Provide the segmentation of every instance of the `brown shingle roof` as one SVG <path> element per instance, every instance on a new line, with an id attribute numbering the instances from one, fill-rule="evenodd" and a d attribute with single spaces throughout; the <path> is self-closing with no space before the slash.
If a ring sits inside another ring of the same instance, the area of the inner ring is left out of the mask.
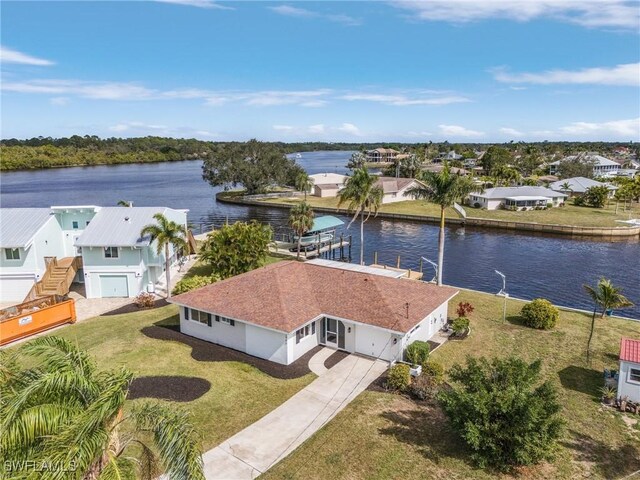
<path id="1" fill-rule="evenodd" d="M 384 193 L 394 193 L 400 191 L 417 180 L 409 178 L 405 178 L 385 177 L 383 176 L 378 178 L 375 185 L 382 188 Z"/>
<path id="2" fill-rule="evenodd" d="M 282 261 L 171 298 L 171 302 L 199 310 L 217 314 L 253 324 L 289 333 L 322 314 L 375 326 L 403 333 L 407 332 L 439 306 L 457 293 L 456 289 L 449 287 L 441 287 L 418 281 L 389 278 L 377 275 L 332 268 L 293 261 Z"/>

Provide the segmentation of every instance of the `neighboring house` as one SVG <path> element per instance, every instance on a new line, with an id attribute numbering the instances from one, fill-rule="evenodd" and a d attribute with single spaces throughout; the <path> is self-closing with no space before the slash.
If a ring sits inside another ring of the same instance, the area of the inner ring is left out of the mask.
<path id="1" fill-rule="evenodd" d="M 153 215 L 160 213 L 170 220 L 186 227 L 188 213 L 184 210 L 176 210 L 164 207 L 102 207 L 97 213 L 91 222 L 75 242 L 75 246 L 81 248 L 86 298 L 113 297 L 134 297 L 144 290 L 153 290 L 155 284 L 162 279 L 165 268 L 165 260 L 164 251 L 157 255 L 157 243 L 146 236 L 141 238 L 140 231 L 147 225 L 156 223 Z M 172 264 L 178 259 L 174 248 L 170 244 L 169 252 Z"/>
<path id="2" fill-rule="evenodd" d="M 640 340 L 626 338 L 622 338 L 620 349 L 620 366 L 618 382 L 617 395 L 618 399 L 624 399 L 625 397 L 629 400 L 636 402 L 640 402 Z"/>
<path id="3" fill-rule="evenodd" d="M 378 148 L 376 149 L 367 151 L 366 154 L 367 162 L 376 163 L 389 163 L 394 162 L 397 156 L 400 152 L 396 150 L 389 148 Z"/>
<path id="4" fill-rule="evenodd" d="M 433 164 L 431 165 L 427 165 L 421 168 L 425 171 L 430 171 L 436 173 L 440 173 L 446 167 L 441 164 Z M 469 171 L 465 169 L 456 167 L 449 167 L 451 173 L 464 176 L 469 175 Z"/>
<path id="5" fill-rule="evenodd" d="M 622 168 L 617 172 L 617 176 L 622 177 L 633 178 L 639 175 L 640 175 L 640 171 L 639 169 L 629 168 Z"/>
<path id="6" fill-rule="evenodd" d="M 170 298 L 170 302 L 180 306 L 180 329 L 182 333 L 281 364 L 290 364 L 318 345 L 383 359 L 392 362 L 402 359 L 405 348 L 415 340 L 429 340 L 447 321 L 448 301 L 459 292 L 455 289 L 407 279 L 390 278 L 384 270 L 360 266 L 360 271 L 326 266 L 307 262 L 282 261 Z"/>
<path id="7" fill-rule="evenodd" d="M 462 160 L 463 156 L 458 154 L 453 150 L 452 150 L 446 153 L 441 153 L 436 156 L 433 161 L 434 163 L 438 163 L 455 161 Z"/>
<path id="8" fill-rule="evenodd" d="M 420 186 L 420 182 L 418 180 L 409 178 L 379 177 L 375 185 L 376 186 L 382 188 L 384 195 L 381 203 L 385 204 L 409 200 L 415 199 L 407 193 L 411 188 Z"/>
<path id="9" fill-rule="evenodd" d="M 567 179 L 559 180 L 550 184 L 549 189 L 569 195 L 570 197 L 582 195 L 590 188 L 604 186 L 608 188 L 610 198 L 614 194 L 617 187 L 613 185 L 596 181 L 585 177 L 575 177 Z M 565 184 L 568 184 L 569 188 L 567 189 L 564 188 Z"/>
<path id="10" fill-rule="evenodd" d="M 469 196 L 468 201 L 469 205 L 477 208 L 481 208 L 489 210 L 494 210 L 502 208 L 509 209 L 525 209 L 529 210 L 539 208 L 546 208 L 550 203 L 552 207 L 562 206 L 567 195 L 544 187 L 532 186 L 520 186 L 518 187 L 502 187 L 490 188 L 481 193 L 473 193 Z"/>
<path id="11" fill-rule="evenodd" d="M 0 301 L 23 301 L 36 282 L 41 280 L 46 270 L 48 257 L 55 257 L 59 259 L 79 256 L 73 242 L 80 236 L 99 208 L 94 206 L 75 206 L 69 207 L 34 208 L 0 208 L 0 247 L 2 251 L 0 259 Z"/>
<path id="12" fill-rule="evenodd" d="M 583 155 L 572 155 L 556 161 L 549 164 L 549 173 L 555 175 L 561 162 L 566 161 L 575 160 L 576 158 L 580 158 L 585 162 L 593 162 L 593 177 L 609 177 L 616 176 L 621 167 L 619 163 L 594 153 L 588 153 Z"/>
<path id="13" fill-rule="evenodd" d="M 309 177 L 313 183 L 313 186 L 311 190 L 312 195 L 319 197 L 336 197 L 339 190 L 343 188 L 347 179 L 350 178 L 348 176 L 334 173 L 320 173 L 318 174 L 309 175 Z"/>

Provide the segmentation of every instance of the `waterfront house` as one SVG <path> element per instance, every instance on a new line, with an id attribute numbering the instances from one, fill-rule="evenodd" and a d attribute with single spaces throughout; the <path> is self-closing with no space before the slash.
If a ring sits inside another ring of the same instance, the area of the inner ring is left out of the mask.
<path id="1" fill-rule="evenodd" d="M 625 399 L 640 403 L 640 340 L 626 338 L 622 338 L 621 341 L 619 361 L 620 363 L 617 392 L 618 399 Z"/>
<path id="2" fill-rule="evenodd" d="M 141 237 L 140 233 L 144 226 L 155 223 L 154 215 L 160 213 L 168 219 L 186 227 L 188 212 L 164 207 L 104 207 L 99 209 L 92 221 L 75 242 L 75 246 L 81 249 L 85 290 L 87 298 L 113 297 L 134 297 L 143 291 L 153 291 L 157 283 L 163 279 L 165 268 L 165 256 L 164 251 L 158 254 L 156 241 L 147 236 Z M 169 250 L 171 264 L 177 262 L 177 253 L 171 244 Z"/>
<path id="3" fill-rule="evenodd" d="M 404 178 L 388 177 L 380 176 L 374 185 L 383 189 L 383 204 L 391 203 L 414 199 L 407 193 L 411 188 L 419 186 L 420 182 L 416 179 Z M 331 173 L 322 173 L 309 176 L 314 184 L 312 191 L 313 196 L 325 198 L 328 197 L 337 197 L 340 190 L 345 186 L 348 176 Z"/>
<path id="4" fill-rule="evenodd" d="M 339 190 L 343 188 L 347 179 L 350 178 L 348 176 L 334 173 L 317 173 L 319 174 L 308 175 L 313 185 L 311 192 L 313 196 L 322 197 L 336 197 Z"/>
<path id="5" fill-rule="evenodd" d="M 458 293 L 456 289 L 417 281 L 392 277 L 395 272 L 361 266 L 354 270 L 335 262 L 330 262 L 333 266 L 321 263 L 282 261 L 173 297 L 169 301 L 180 306 L 180 329 L 182 333 L 287 366 L 318 345 L 391 361 L 401 360 L 405 348 L 416 340 L 428 341 L 447 321 L 448 301 Z"/>
<path id="6" fill-rule="evenodd" d="M 186 211 L 157 207 L 102 207 L 90 205 L 86 206 L 55 206 L 48 208 L 10 208 L 0 209 L 0 248 L 2 252 L 0 259 L 0 302 L 21 302 L 29 296 L 42 296 L 50 294 L 67 294 L 72 282 L 85 283 L 85 293 L 88 298 L 121 296 L 132 297 L 160 281 L 164 270 L 164 254 L 156 255 L 156 244 L 147 238 L 138 238 L 143 226 L 155 222 L 152 214 L 163 213 L 171 220 L 186 226 Z M 176 254 L 171 246 L 170 254 L 175 261 Z"/>
<path id="7" fill-rule="evenodd" d="M 561 162 L 574 160 L 580 158 L 582 162 L 591 162 L 593 165 L 593 177 L 613 177 L 617 175 L 618 171 L 621 167 L 619 163 L 602 156 L 595 153 L 585 153 L 587 154 L 576 155 L 572 155 L 556 161 L 549 164 L 549 173 L 555 175 Z"/>
<path id="8" fill-rule="evenodd" d="M 400 152 L 396 150 L 389 148 L 377 148 L 372 150 L 368 150 L 366 153 L 367 162 L 374 163 L 393 163 Z"/>
<path id="9" fill-rule="evenodd" d="M 571 197 L 582 195 L 590 188 L 604 186 L 609 189 L 609 195 L 611 198 L 617 189 L 617 187 L 608 183 L 599 182 L 585 177 L 575 177 L 556 181 L 550 184 L 549 188 L 555 191 L 567 194 Z M 568 190 L 565 186 L 569 186 Z"/>
<path id="10" fill-rule="evenodd" d="M 467 203 L 474 208 L 481 208 L 489 210 L 496 210 L 501 208 L 515 210 L 526 210 L 539 209 L 551 207 L 557 207 L 563 205 L 567 195 L 544 187 L 534 186 L 520 186 L 518 187 L 499 187 L 486 189 L 483 193 L 475 192 L 469 195 Z"/>

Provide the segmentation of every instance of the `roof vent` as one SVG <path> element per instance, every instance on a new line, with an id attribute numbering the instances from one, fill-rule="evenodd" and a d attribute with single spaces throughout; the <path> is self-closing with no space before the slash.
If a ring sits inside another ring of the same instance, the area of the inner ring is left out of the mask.
<path id="1" fill-rule="evenodd" d="M 130 216 L 129 218 L 128 216 L 124 218 L 124 221 L 128 223 L 130 223 Z"/>

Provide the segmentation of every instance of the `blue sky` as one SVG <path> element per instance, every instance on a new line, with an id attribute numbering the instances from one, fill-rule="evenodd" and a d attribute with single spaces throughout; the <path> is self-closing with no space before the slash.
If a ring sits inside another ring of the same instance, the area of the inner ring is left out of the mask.
<path id="1" fill-rule="evenodd" d="M 640 2 L 621 0 L 431 0 L 419 2 L 214 2 L 206 0 L 63 2 L 3 1 L 1 22 L 2 138 L 96 134 L 102 137 L 156 135 L 221 140 L 324 140 L 328 141 L 485 142 L 531 140 L 640 140 Z"/>

